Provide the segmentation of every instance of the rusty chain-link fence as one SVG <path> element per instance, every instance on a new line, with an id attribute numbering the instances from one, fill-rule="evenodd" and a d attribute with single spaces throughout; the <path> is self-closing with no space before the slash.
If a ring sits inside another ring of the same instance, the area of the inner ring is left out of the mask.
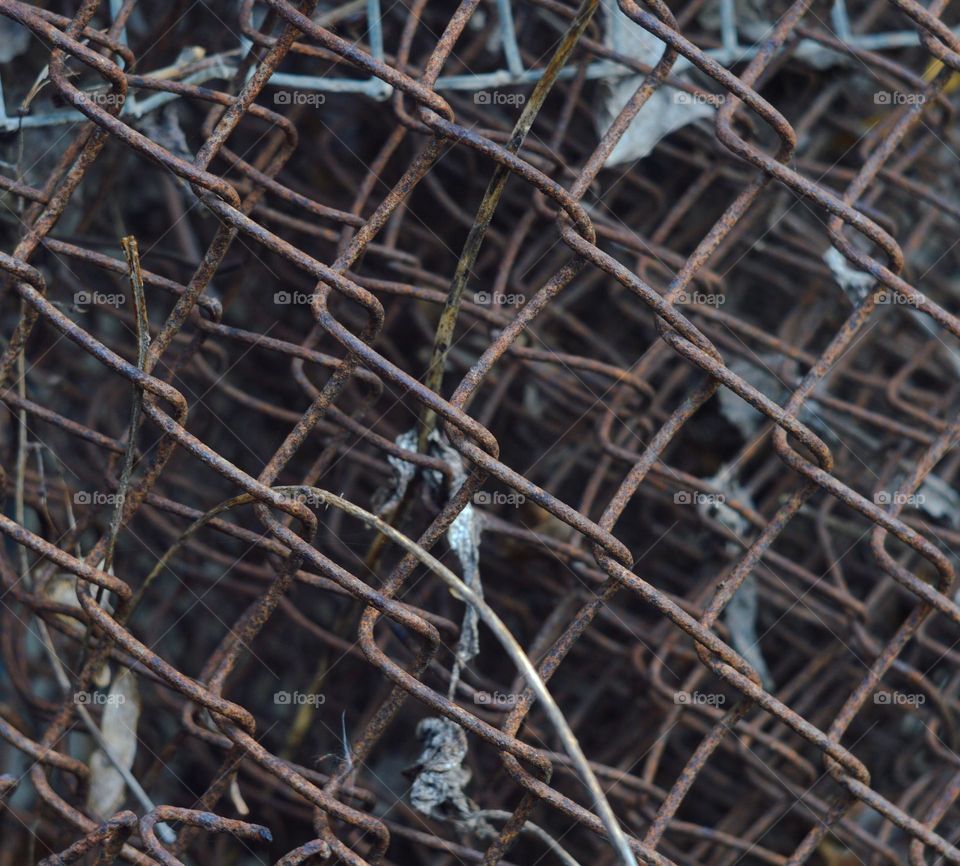
<path id="1" fill-rule="evenodd" d="M 2 299 L 0 311 L 3 477 L 0 738 L 0 863 L 676 864 L 960 864 L 956 551 L 960 548 L 958 150 L 959 42 L 945 0 L 772 3 L 644 0 L 401 2 L 70 0 L 40 4 L 0 0 Z"/>

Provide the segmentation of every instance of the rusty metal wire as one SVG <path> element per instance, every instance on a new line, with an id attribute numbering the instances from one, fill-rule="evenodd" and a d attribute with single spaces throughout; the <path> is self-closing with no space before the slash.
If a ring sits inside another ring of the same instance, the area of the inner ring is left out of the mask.
<path id="1" fill-rule="evenodd" d="M 5 404 L 0 719 L 0 863 L 499 863 L 800 864 L 960 863 L 956 552 L 960 546 L 960 402 L 956 87 L 960 47 L 943 0 L 765 4 L 618 0 L 619 11 L 668 47 L 654 61 L 616 53 L 603 38 L 614 11 L 595 2 L 348 4 L 337 10 L 279 0 L 210 4 L 85 0 L 40 6 L 0 0 L 5 39 L 30 38 L 1 69 L 5 89 L 0 394 Z M 90 730 L 102 718 L 109 684 L 124 667 L 135 673 L 143 699 L 126 809 L 104 817 L 88 809 Z M 472 773 L 454 816 L 411 805 L 429 730 L 466 732 L 450 770 Z M 664 92 L 717 109 L 661 139 L 647 158 L 614 165 L 609 157 Z M 558 721 L 487 616 L 479 627 L 479 655 L 464 660 L 473 555 L 489 611 L 516 638 L 560 709 Z M 607 128 L 595 118 L 612 79 L 639 73 L 636 91 Z"/>

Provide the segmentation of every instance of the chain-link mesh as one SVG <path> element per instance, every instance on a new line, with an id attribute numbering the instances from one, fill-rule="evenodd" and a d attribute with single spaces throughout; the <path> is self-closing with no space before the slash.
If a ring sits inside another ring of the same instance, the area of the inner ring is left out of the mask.
<path id="1" fill-rule="evenodd" d="M 142 2 L 0 3 L 4 97 L 2 383 L 5 404 L 3 550 L 0 863 L 572 863 L 741 864 L 959 862 L 955 551 L 960 543 L 956 406 L 960 392 L 956 88 L 960 48 L 942 0 L 774 4 L 621 2 L 438 3 Z"/>

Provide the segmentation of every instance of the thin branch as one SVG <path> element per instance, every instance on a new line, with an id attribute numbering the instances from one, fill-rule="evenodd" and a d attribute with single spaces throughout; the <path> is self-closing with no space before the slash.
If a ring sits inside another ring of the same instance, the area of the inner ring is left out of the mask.
<path id="1" fill-rule="evenodd" d="M 464 246 L 436 330 L 432 355 L 425 382 L 427 388 L 439 394 L 465 287 L 510 174 L 510 170 L 498 162 L 489 182 Z M 518 152 L 555 81 L 580 37 L 588 25 L 598 5 L 599 0 L 584 0 L 516 122 L 506 149 L 510 154 Z M 418 450 L 424 453 L 431 433 L 436 425 L 436 414 L 431 410 L 426 408 L 418 441 Z"/>
<path id="2" fill-rule="evenodd" d="M 103 569 L 108 571 L 111 566 L 116 543 L 123 517 L 125 500 L 134 464 L 136 448 L 136 437 L 142 411 L 143 391 L 134 383 L 132 389 L 132 403 L 127 445 L 109 530 L 109 535 Z M 137 241 L 134 236 L 125 236 L 120 241 L 127 262 L 129 279 L 133 294 L 136 316 L 137 366 L 143 370 L 150 342 L 149 327 Z"/>

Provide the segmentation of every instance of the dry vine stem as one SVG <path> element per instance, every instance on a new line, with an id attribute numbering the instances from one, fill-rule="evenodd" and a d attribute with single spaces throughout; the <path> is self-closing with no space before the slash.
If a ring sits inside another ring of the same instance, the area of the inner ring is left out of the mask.
<path id="1" fill-rule="evenodd" d="M 956 13 L 942 0 L 778 0 L 774 2 L 559 0 L 382 3 L 0 0 L 0 376 L 3 507 L 0 520 L 0 863 L 420 864 L 639 863 L 672 866 L 960 864 L 960 603 L 954 576 L 960 540 L 960 283 Z M 121 671 L 143 701 L 126 800 L 107 820 L 88 798 L 110 697 Z M 415 805 L 408 769 L 419 759 L 417 732 L 440 720 L 456 733 L 460 764 L 430 770 L 453 779 L 473 824 Z M 467 523 L 476 563 L 456 547 Z"/>

